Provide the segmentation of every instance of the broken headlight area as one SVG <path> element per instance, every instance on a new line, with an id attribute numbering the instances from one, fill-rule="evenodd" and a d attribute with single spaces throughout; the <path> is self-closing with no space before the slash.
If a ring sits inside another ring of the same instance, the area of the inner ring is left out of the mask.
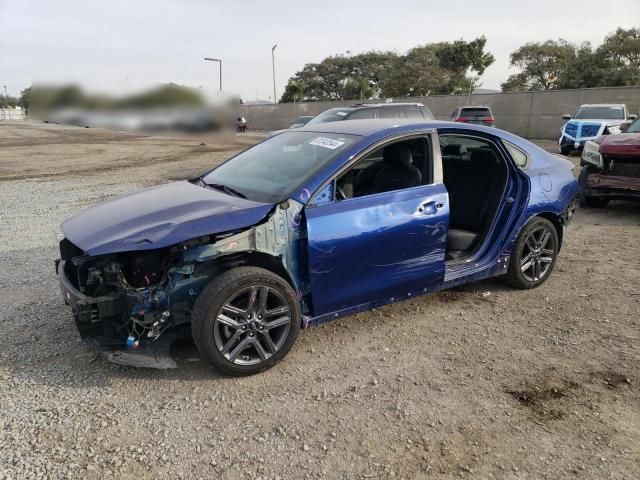
<path id="1" fill-rule="evenodd" d="M 61 258 L 56 265 L 63 297 L 71 307 L 76 326 L 82 338 L 95 349 L 107 355 L 111 361 L 142 366 L 169 367 L 174 365 L 168 354 L 168 338 L 163 343 L 157 340 L 167 336 L 166 332 L 173 331 L 168 337 L 173 341 L 178 330 L 188 335 L 188 328 L 178 328 L 189 323 L 191 310 L 199 293 L 215 273 L 215 266 L 211 263 L 184 263 L 183 253 L 190 248 L 186 245 L 158 250 L 122 253 L 100 256 L 87 256 L 65 238 L 60 244 Z"/>

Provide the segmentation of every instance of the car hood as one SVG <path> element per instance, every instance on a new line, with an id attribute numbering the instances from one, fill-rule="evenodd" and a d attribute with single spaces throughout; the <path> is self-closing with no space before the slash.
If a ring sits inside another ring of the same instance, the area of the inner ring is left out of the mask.
<path id="1" fill-rule="evenodd" d="M 202 236 L 249 227 L 263 219 L 274 205 L 255 202 L 225 194 L 219 191 L 195 185 L 185 180 L 167 184 L 126 195 L 98 204 L 63 222 L 61 228 L 66 237 L 89 256 L 127 251 L 147 250 L 165 247 Z"/>
<path id="2" fill-rule="evenodd" d="M 640 157 L 640 133 L 620 133 L 622 134 L 608 135 L 600 137 L 596 140 L 600 145 L 600 152 L 609 155 L 636 156 Z"/>
<path id="3" fill-rule="evenodd" d="M 596 123 L 605 124 L 608 126 L 617 126 L 621 124 L 624 120 L 598 119 L 571 119 L 566 123 L 573 123 L 580 124 L 585 123 L 590 124 Z"/>

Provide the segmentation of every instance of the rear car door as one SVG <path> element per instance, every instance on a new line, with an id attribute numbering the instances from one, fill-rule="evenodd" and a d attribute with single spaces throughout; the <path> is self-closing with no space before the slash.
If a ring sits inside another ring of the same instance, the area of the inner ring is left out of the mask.
<path id="1" fill-rule="evenodd" d="M 318 190 L 305 210 L 308 239 L 308 263 L 314 316 L 319 316 L 353 307 L 379 302 L 383 303 L 434 289 L 443 284 L 445 268 L 445 252 L 449 213 L 447 192 L 442 182 L 441 158 L 436 132 L 400 136 L 384 140 L 356 156 L 350 163 Z M 407 147 L 410 152 L 410 162 L 406 165 Z"/>

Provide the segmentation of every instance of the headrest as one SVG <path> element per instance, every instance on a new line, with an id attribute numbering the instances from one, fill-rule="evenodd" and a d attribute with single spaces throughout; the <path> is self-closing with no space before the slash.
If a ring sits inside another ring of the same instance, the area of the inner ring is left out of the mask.
<path id="1" fill-rule="evenodd" d="M 461 155 L 467 153 L 467 151 L 466 146 L 458 144 L 449 144 L 444 146 L 442 150 L 442 154 L 445 155 Z"/>
<path id="2" fill-rule="evenodd" d="M 498 163 L 498 158 L 492 149 L 485 148 L 481 148 L 473 151 L 470 159 L 473 164 L 492 164 Z"/>
<path id="3" fill-rule="evenodd" d="M 383 161 L 386 163 L 392 164 L 411 165 L 412 161 L 412 156 L 408 145 L 404 143 L 397 143 L 391 145 L 384 148 L 383 153 Z"/>

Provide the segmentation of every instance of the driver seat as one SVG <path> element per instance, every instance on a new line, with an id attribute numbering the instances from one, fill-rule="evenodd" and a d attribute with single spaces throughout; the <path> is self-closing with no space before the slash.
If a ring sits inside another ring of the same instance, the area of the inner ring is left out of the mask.
<path id="1" fill-rule="evenodd" d="M 383 161 L 384 165 L 376 175 L 371 185 L 370 192 L 372 194 L 414 187 L 420 185 L 422 181 L 422 176 L 420 170 L 412 164 L 413 161 L 409 145 L 403 142 L 390 145 L 384 148 L 383 153 Z"/>

